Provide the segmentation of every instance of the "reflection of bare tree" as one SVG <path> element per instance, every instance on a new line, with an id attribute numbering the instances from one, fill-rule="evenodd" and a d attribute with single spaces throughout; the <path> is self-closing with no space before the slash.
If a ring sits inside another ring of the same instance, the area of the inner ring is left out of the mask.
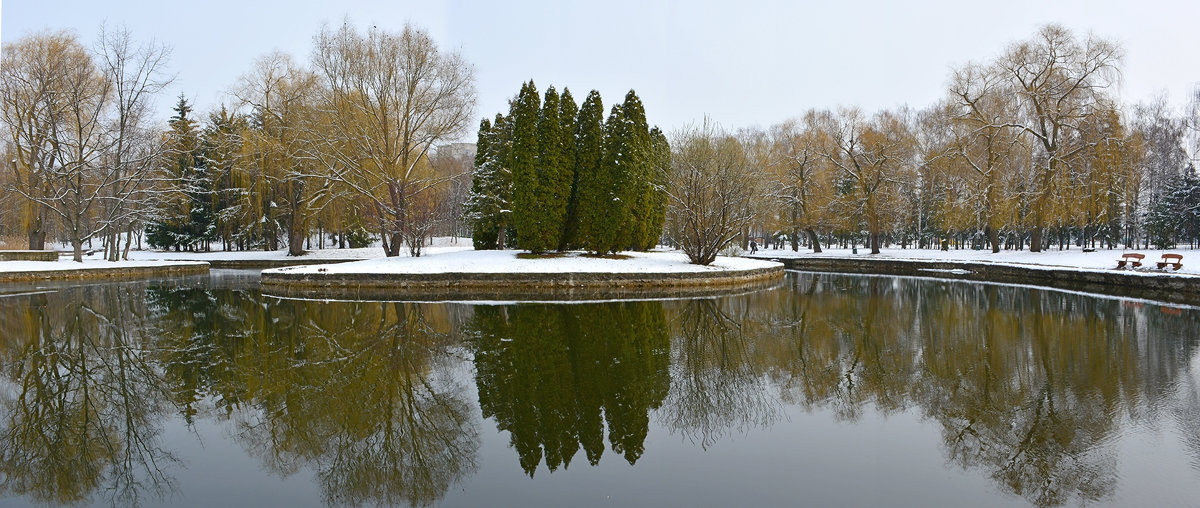
<path id="1" fill-rule="evenodd" d="M 672 322 L 672 387 L 658 414 L 661 422 L 667 427 L 707 449 L 732 429 L 744 431 L 752 427 L 767 426 L 775 421 L 779 413 L 778 401 L 767 389 L 760 367 L 754 359 L 753 342 L 746 333 L 747 322 L 730 315 L 716 299 L 685 301 Z"/>
<path id="2" fill-rule="evenodd" d="M 243 379 L 252 405 L 237 413 L 239 439 L 271 469 L 287 475 L 308 464 L 315 467 L 328 505 L 397 504 L 428 505 L 441 498 L 450 487 L 473 472 L 479 436 L 464 396 L 465 387 L 448 373 L 453 368 L 447 340 L 448 324 L 426 305 L 398 303 L 360 303 L 341 305 L 286 301 L 268 309 L 261 319 L 273 325 L 261 328 L 237 357 L 235 373 Z"/>
<path id="3" fill-rule="evenodd" d="M 807 408 L 830 408 L 841 418 L 853 419 L 864 403 L 885 411 L 913 406 L 941 426 L 949 459 L 963 467 L 984 471 L 1004 489 L 1042 507 L 1109 497 L 1116 487 L 1116 452 L 1111 446 L 1122 415 L 1151 419 L 1168 395 L 1182 389 L 1180 368 L 1195 350 L 1195 318 L 1186 319 L 1102 299 L 1016 288 L 909 279 L 852 277 L 828 274 L 791 274 L 788 281 L 800 291 L 771 291 L 746 296 L 748 308 L 762 309 L 740 325 L 750 328 L 755 321 L 768 323 L 776 331 L 758 336 L 757 347 L 764 350 L 771 381 L 791 400 Z"/>
<path id="4" fill-rule="evenodd" d="M 144 322 L 143 293 L 138 287 L 109 285 L 21 297 L 21 303 L 10 299 L 0 306 L 0 336 L 4 336 L 2 359 L 5 389 L 0 390 L 6 417 L 0 424 L 0 471 L 3 475 L 2 489 L 17 495 L 27 495 L 39 502 L 66 504 L 86 501 L 101 490 L 113 505 L 138 505 L 143 492 L 161 496 L 170 490 L 173 482 L 166 470 L 176 459 L 159 445 L 160 422 L 170 410 L 165 385 L 153 366 L 147 362 L 149 340 Z"/>

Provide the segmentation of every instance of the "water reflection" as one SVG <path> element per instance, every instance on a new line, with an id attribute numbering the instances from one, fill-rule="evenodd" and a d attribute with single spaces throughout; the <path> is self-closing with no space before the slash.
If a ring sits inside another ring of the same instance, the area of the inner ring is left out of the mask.
<path id="1" fill-rule="evenodd" d="M 534 304 L 476 308 L 474 317 L 467 323 L 475 365 L 480 407 L 484 417 L 495 419 L 498 429 L 511 433 L 511 445 L 516 449 L 522 469 L 532 477 L 543 459 L 551 472 L 568 465 L 581 447 L 590 464 L 596 465 L 603 454 L 605 425 L 612 450 L 633 465 L 642 455 L 649 426 L 649 411 L 659 407 L 671 384 L 667 369 L 669 340 L 661 302 L 626 302 L 586 305 L 560 305 Z"/>
<path id="2" fill-rule="evenodd" d="M 150 298 L 162 309 L 162 336 L 169 345 L 163 365 L 178 397 L 190 407 L 202 397 L 213 399 L 221 417 L 235 423 L 235 439 L 269 471 L 286 476 L 306 468 L 315 470 L 327 505 L 398 504 L 427 505 L 441 498 L 448 488 L 473 472 L 478 444 L 477 428 L 461 377 L 453 372 L 455 337 L 448 305 L 370 302 L 334 305 L 308 301 L 281 301 L 235 292 L 214 297 L 202 290 L 156 291 Z M 205 333 L 195 333 L 188 325 L 203 321 Z"/>
<path id="3" fill-rule="evenodd" d="M 477 306 L 388 302 L 317 302 L 273 299 L 250 287 L 215 288 L 205 284 L 112 284 L 0 298 L 0 496 L 24 496 L 36 503 L 133 505 L 169 494 L 186 466 L 160 438 L 166 428 L 209 419 L 225 426 L 236 450 L 256 459 L 266 477 L 312 474 L 327 506 L 434 504 L 453 489 L 470 490 L 473 477 L 497 478 L 516 466 L 528 476 L 565 469 L 581 456 L 593 467 L 610 451 L 632 466 L 647 454 L 646 437 L 657 428 L 705 450 L 730 437 L 752 432 L 786 437 L 789 408 L 834 415 L 836 426 L 856 422 L 867 413 L 915 413 L 939 432 L 947 465 L 982 475 L 1013 497 L 1041 506 L 1110 501 L 1118 491 L 1154 488 L 1127 484 L 1120 471 L 1140 465 L 1121 447 L 1128 434 L 1168 432 L 1178 436 L 1195 475 L 1200 475 L 1200 378 L 1193 369 L 1200 313 L 1193 309 L 1010 287 L 882 277 L 790 273 L 784 287 L 735 297 L 672 301 Z M 481 429 L 497 428 L 515 453 L 515 460 L 480 471 Z M 744 464 L 713 464 L 724 470 L 748 469 Z M 894 440 L 910 437 L 897 428 Z M 902 465 L 906 457 L 885 457 Z"/>
<path id="4" fill-rule="evenodd" d="M 0 424 L 0 485 L 5 493 L 26 496 L 41 504 L 77 504 L 100 494 L 114 505 L 136 505 L 144 492 L 161 495 L 171 489 L 175 459 L 160 441 L 164 417 L 170 413 L 169 398 L 148 352 L 153 345 L 147 331 L 145 300 L 136 290 L 124 286 L 92 287 L 77 290 L 68 298 L 56 292 L 7 298 L 0 307 L 0 357 L 3 367 L 4 381 L 0 396 L 4 414 Z"/>
<path id="5" fill-rule="evenodd" d="M 791 400 L 806 407 L 833 407 L 841 418 L 852 420 L 866 403 L 885 411 L 914 406 L 940 426 L 948 458 L 962 467 L 984 471 L 1002 488 L 1040 506 L 1106 499 L 1118 485 L 1116 440 L 1126 419 L 1153 421 L 1183 380 L 1194 382 L 1185 369 L 1196 348 L 1195 331 L 1200 329 L 1196 311 L 1159 312 L 1156 306 L 1124 305 L 1119 301 L 1008 287 L 883 278 L 865 278 L 808 274 L 791 279 L 796 290 L 754 295 L 747 304 L 761 321 L 775 321 L 777 331 L 764 335 L 758 343 L 775 351 L 765 368 Z"/>

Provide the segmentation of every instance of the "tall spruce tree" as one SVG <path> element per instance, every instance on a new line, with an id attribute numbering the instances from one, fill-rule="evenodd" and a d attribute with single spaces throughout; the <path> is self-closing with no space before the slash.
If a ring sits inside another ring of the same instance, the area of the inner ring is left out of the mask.
<path id="1" fill-rule="evenodd" d="M 472 184 L 472 191 L 467 203 L 467 209 L 473 230 L 473 243 L 476 249 L 484 250 L 505 248 L 508 237 L 511 213 L 512 179 L 506 163 L 511 142 L 511 121 L 503 115 L 498 114 L 490 124 L 486 119 L 481 122 L 480 133 L 477 144 L 476 167 Z"/>
<path id="2" fill-rule="evenodd" d="M 623 108 L 623 103 L 613 106 L 604 125 L 605 129 L 603 155 L 598 174 L 598 180 L 601 185 L 601 198 L 598 204 L 603 220 L 594 231 L 600 252 L 610 252 L 615 253 L 629 247 L 632 236 L 628 229 L 631 191 L 629 192 L 633 154 L 627 150 L 626 140 L 630 138 L 630 125 Z"/>
<path id="3" fill-rule="evenodd" d="M 569 181 L 569 193 L 564 220 L 563 230 L 557 250 L 563 251 L 574 247 L 576 243 L 577 208 L 578 204 L 576 192 L 577 180 L 576 147 L 576 128 L 578 113 L 578 108 L 569 90 L 565 87 L 560 99 L 559 113 L 560 123 L 560 145 L 562 153 L 562 166 L 565 174 Z"/>
<path id="4" fill-rule="evenodd" d="M 564 228 L 567 204 L 570 192 L 569 170 L 564 166 L 561 142 L 562 134 L 560 120 L 559 97 L 554 87 L 550 86 L 546 92 L 539 116 L 537 133 L 538 153 L 535 168 L 534 192 L 536 197 L 532 209 L 533 215 L 524 222 L 519 238 L 522 248 L 535 253 L 540 253 L 558 248 Z"/>
<path id="5" fill-rule="evenodd" d="M 537 253 L 546 250 L 541 241 L 538 229 L 543 220 L 539 213 L 540 186 L 537 171 L 539 146 L 538 139 L 538 120 L 540 108 L 540 102 L 535 85 L 532 81 L 524 83 L 516 100 L 512 103 L 510 116 L 512 121 L 512 140 L 507 159 L 513 178 L 512 217 L 517 236 L 518 247 Z"/>
<path id="6" fill-rule="evenodd" d="M 667 190 L 671 160 L 671 151 L 669 143 L 665 135 L 657 126 L 650 130 L 651 153 L 650 174 L 650 188 L 651 196 L 649 201 L 650 209 L 647 217 L 648 225 L 645 231 L 646 236 L 642 240 L 642 245 L 647 248 L 653 248 L 658 242 L 665 224 L 666 212 L 669 200 Z"/>
<path id="7" fill-rule="evenodd" d="M 487 164 L 490 154 L 489 141 L 492 136 L 492 123 L 485 117 L 481 120 L 478 132 L 471 193 L 465 206 L 466 213 L 472 225 L 472 240 L 475 250 L 491 250 L 497 248 L 498 226 L 496 219 L 496 204 L 492 190 L 494 176 Z"/>
<path id="8" fill-rule="evenodd" d="M 598 255 L 607 251 L 607 246 L 602 240 L 606 222 L 607 203 L 610 199 L 608 180 L 601 174 L 605 133 L 604 118 L 604 108 L 599 91 L 593 90 L 587 96 L 580 109 L 576 126 L 576 184 L 575 199 L 576 203 L 575 240 L 578 245 Z"/>
<path id="9" fill-rule="evenodd" d="M 204 244 L 216 237 L 215 216 L 211 200 L 212 186 L 204 167 L 198 122 L 189 116 L 192 110 L 185 97 L 181 95 L 174 109 L 176 113 L 169 120 L 167 160 L 163 163 L 168 189 L 167 197 L 160 206 L 157 219 L 146 226 L 147 240 L 153 247 L 195 250 L 196 246 Z"/>
<path id="10" fill-rule="evenodd" d="M 617 193 L 626 207 L 624 215 L 625 222 L 621 230 L 626 237 L 618 239 L 622 248 L 630 248 L 634 250 L 647 250 L 657 243 L 648 238 L 657 239 L 657 232 L 652 230 L 655 188 L 653 184 L 652 143 L 643 105 L 634 91 L 630 89 L 621 108 L 624 116 L 624 128 L 620 130 L 619 151 L 615 159 L 621 161 L 617 166 L 619 173 Z"/>

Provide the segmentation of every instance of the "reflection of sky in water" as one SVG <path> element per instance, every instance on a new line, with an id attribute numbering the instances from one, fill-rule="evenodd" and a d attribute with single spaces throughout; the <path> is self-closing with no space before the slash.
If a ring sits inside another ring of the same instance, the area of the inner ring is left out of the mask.
<path id="1" fill-rule="evenodd" d="M 184 407 L 165 402 L 144 432 L 180 461 L 160 463 L 174 490 L 164 498 L 142 495 L 145 506 L 297 506 L 413 499 L 451 506 L 789 506 L 1021 506 L 1030 503 L 1185 506 L 1200 496 L 1200 355 L 1196 348 L 1200 310 L 1145 302 L 1009 287 L 919 279 L 790 274 L 784 288 L 722 299 L 558 305 L 488 305 L 286 301 L 259 296 L 252 277 L 224 272 L 146 293 L 144 285 L 123 283 L 4 298 L 0 310 L 3 428 L 8 431 L 21 374 L 35 368 L 28 355 L 29 327 L 70 335 L 69 318 L 114 318 L 156 331 L 152 334 L 127 333 L 126 345 L 104 333 L 89 337 L 101 357 L 119 349 L 142 360 L 172 394 L 197 390 L 191 427 L 179 416 Z M 599 423 L 603 448 L 595 465 L 589 465 L 586 430 Z M 110 505 L 102 483 L 86 500 L 97 507 Z M 479 435 L 440 445 L 457 428 Z M 352 496 L 327 492 L 338 484 L 363 489 Z M 565 442 L 569 465 L 548 454 Z M 9 458 L 25 453 L 5 441 L 0 449 Z M 30 498 L 8 497 L 4 506 L 27 506 Z M 29 303 L 40 301 L 40 319 L 30 320 Z M 117 407 L 105 409 L 101 422 L 121 417 Z M 1018 451 L 1027 438 L 1045 445 Z M 1005 470 L 1010 458 L 1026 468 Z M 346 477 L 345 464 L 360 468 Z"/>

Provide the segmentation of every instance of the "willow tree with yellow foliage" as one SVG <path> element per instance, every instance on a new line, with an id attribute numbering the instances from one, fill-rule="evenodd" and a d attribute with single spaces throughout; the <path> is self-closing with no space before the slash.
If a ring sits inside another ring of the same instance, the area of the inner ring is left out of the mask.
<path id="1" fill-rule="evenodd" d="M 416 230 L 428 227 L 421 223 L 428 215 L 414 208 L 421 196 L 454 177 L 433 172 L 428 156 L 436 144 L 454 139 L 470 122 L 475 100 L 473 67 L 456 52 L 442 51 L 425 31 L 409 23 L 399 34 L 372 27 L 364 35 L 346 23 L 336 30 L 324 29 L 314 38 L 313 65 L 327 87 L 321 104 L 328 123 L 318 157 L 334 178 L 371 201 L 387 256 L 398 256 L 405 237 L 417 239 Z"/>
<path id="2" fill-rule="evenodd" d="M 273 53 L 258 60 L 253 70 L 242 78 L 241 85 L 235 93 L 243 104 L 251 108 L 251 126 L 244 132 L 239 174 L 236 184 L 250 191 L 244 194 L 243 213 L 252 220 L 245 222 L 263 227 L 264 249 L 275 248 L 277 230 L 287 230 L 289 256 L 302 255 L 310 224 L 318 210 L 328 202 L 333 192 L 331 180 L 310 155 L 314 142 L 312 125 L 315 121 L 319 82 L 314 74 L 301 67 L 285 54 Z"/>

